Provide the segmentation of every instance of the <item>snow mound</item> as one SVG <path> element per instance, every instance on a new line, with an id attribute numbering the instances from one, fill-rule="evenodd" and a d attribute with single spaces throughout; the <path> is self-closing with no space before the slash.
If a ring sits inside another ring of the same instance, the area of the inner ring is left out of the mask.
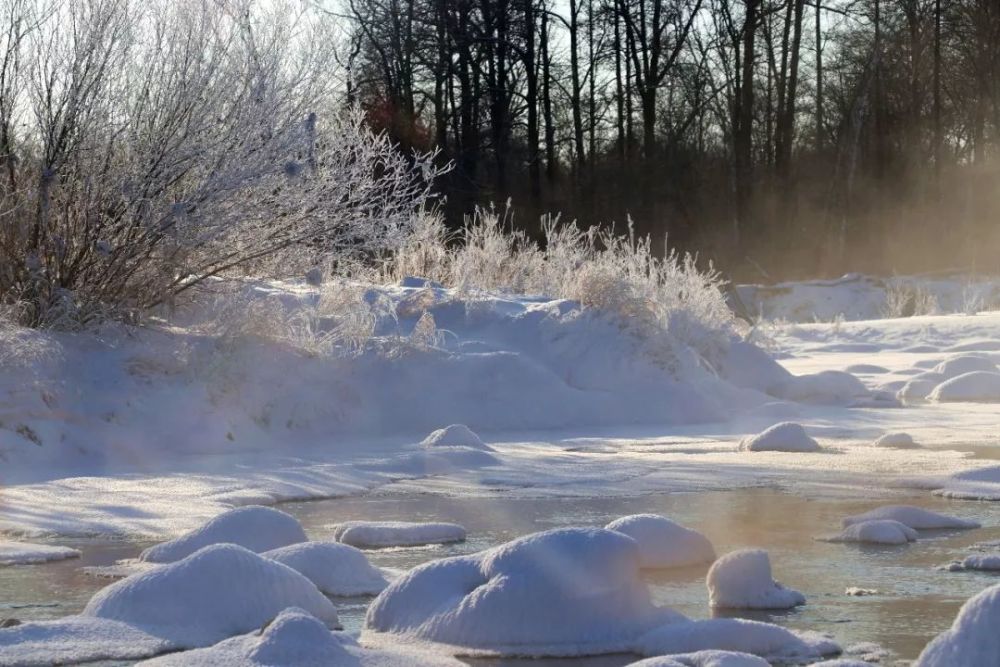
<path id="1" fill-rule="evenodd" d="M 950 571 L 987 571 L 991 572 L 1000 570 L 1000 554 L 976 554 L 965 557 L 962 561 L 956 561 L 943 568 Z"/>
<path id="2" fill-rule="evenodd" d="M 793 422 L 782 422 L 772 426 L 758 434 L 744 438 L 740 443 L 739 447 L 741 451 L 759 452 L 764 451 L 799 452 L 817 452 L 821 450 L 819 444 L 807 434 L 805 430 L 800 424 Z"/>
<path id="3" fill-rule="evenodd" d="M 917 531 L 898 521 L 887 519 L 875 519 L 860 522 L 849 525 L 839 534 L 823 539 L 830 542 L 864 543 L 897 545 L 915 541 L 918 536 Z"/>
<path id="4" fill-rule="evenodd" d="M 923 379 L 918 379 L 914 378 L 906 382 L 897 393 L 897 398 L 904 403 L 911 403 L 925 401 L 934 389 L 938 386 L 939 382 L 935 380 Z"/>
<path id="5" fill-rule="evenodd" d="M 979 528 L 980 524 L 976 522 L 938 513 L 914 506 L 904 505 L 887 505 L 862 514 L 845 517 L 842 521 L 842 526 L 847 527 L 866 521 L 887 519 L 896 521 L 912 529 L 920 530 L 927 529 L 964 529 Z"/>
<path id="6" fill-rule="evenodd" d="M 690 653 L 653 657 L 631 663 L 626 667 L 769 667 L 770 663 L 754 655 L 740 652 L 709 650 Z"/>
<path id="7" fill-rule="evenodd" d="M 210 645 L 229 637 L 255 630 L 289 606 L 302 607 L 332 627 L 339 626 L 335 607 L 308 579 L 289 567 L 262 557 L 240 546 L 223 544 L 209 546 L 184 559 L 116 582 L 96 593 L 80 615 L 124 622 L 175 643 L 178 648 L 195 648 Z"/>
<path id="8" fill-rule="evenodd" d="M 28 622 L 11 628 L 0 630 L 0 667 L 27 667 L 76 664 L 105 660 L 126 661 L 139 659 L 174 649 L 175 645 L 166 639 L 151 635 L 126 623 L 102 619 L 77 616 L 70 616 L 54 621 Z"/>
<path id="9" fill-rule="evenodd" d="M 800 592 L 786 588 L 773 579 L 768 553 L 761 549 L 743 549 L 724 555 L 714 563 L 708 573 L 706 582 L 709 592 L 710 606 L 714 608 L 758 609 L 785 609 L 794 607 L 805 603 L 805 597 Z"/>
<path id="10" fill-rule="evenodd" d="M 935 494 L 950 498 L 978 500 L 988 500 L 995 501 L 1000 500 L 1000 466 L 990 466 L 982 468 L 966 471 L 953 475 L 948 479 L 943 488 L 936 490 Z"/>
<path id="11" fill-rule="evenodd" d="M 870 364 L 860 363 L 858 364 L 853 364 L 845 368 L 845 372 L 857 375 L 858 374 L 884 374 L 889 373 L 889 369 L 881 366 Z"/>
<path id="12" fill-rule="evenodd" d="M 665 623 L 687 620 L 677 612 L 654 607 L 639 574 L 639 548 L 635 541 L 620 533 L 602 529 L 567 528 L 535 533 L 479 553 L 434 561 L 417 567 L 390 584 L 369 607 L 365 623 L 365 637 L 382 633 L 390 640 L 403 636 L 505 655 L 532 657 L 593 655 L 631 650 L 639 636 Z"/>
<path id="13" fill-rule="evenodd" d="M 288 514 L 272 508 L 260 506 L 247 506 L 226 511 L 213 518 L 200 527 L 182 536 L 146 549 L 140 555 L 140 560 L 148 562 L 161 563 L 175 562 L 192 554 L 206 546 L 225 543 L 234 544 L 258 553 L 297 543 L 304 542 L 308 539 L 298 520 Z"/>
<path id="14" fill-rule="evenodd" d="M 1000 373 L 994 372 L 975 371 L 955 377 L 940 384 L 929 394 L 928 399 L 935 402 L 978 402 L 991 403 L 1000 402 Z"/>
<path id="15" fill-rule="evenodd" d="M 719 364 L 719 373 L 726 380 L 737 387 L 757 390 L 770 395 L 777 395 L 783 386 L 793 379 L 792 375 L 766 352 L 752 343 L 741 341 L 732 341 Z"/>
<path id="16" fill-rule="evenodd" d="M 790 377 L 778 390 L 776 395 L 781 398 L 804 403 L 842 405 L 851 403 L 859 399 L 869 397 L 870 393 L 863 383 L 853 375 L 842 371 L 826 370 L 817 373 Z"/>
<path id="17" fill-rule="evenodd" d="M 317 619 L 301 609 L 290 608 L 283 611 L 261 631 L 225 640 L 212 647 L 168 655 L 139 663 L 146 667 L 215 667 L 222 664 L 228 667 L 318 667 L 322 665 L 353 667 L 419 667 L 462 665 L 456 660 L 442 656 L 423 656 L 418 653 L 363 649 L 351 637 L 343 633 L 332 633 Z"/>
<path id="18" fill-rule="evenodd" d="M 709 650 L 735 651 L 757 655 L 769 661 L 797 663 L 840 653 L 840 645 L 825 636 L 815 632 L 795 632 L 774 624 L 734 618 L 715 618 L 667 625 L 649 632 L 639 640 L 636 651 L 644 655 L 664 655 Z"/>
<path id="19" fill-rule="evenodd" d="M 292 545 L 265 552 L 260 555 L 290 567 L 307 578 L 324 594 L 338 596 L 374 595 L 382 591 L 389 583 L 379 570 L 370 564 L 363 552 L 349 545 L 331 542 L 307 542 Z"/>
<path id="20" fill-rule="evenodd" d="M 933 368 L 934 372 L 938 373 L 946 379 L 954 378 L 966 374 L 979 371 L 996 373 L 998 369 L 995 363 L 988 358 L 983 356 L 973 355 L 964 355 L 947 359 Z"/>
<path id="21" fill-rule="evenodd" d="M 0 566 L 9 565 L 41 563 L 78 557 L 82 554 L 76 549 L 61 546 L 15 542 L 0 541 Z"/>
<path id="22" fill-rule="evenodd" d="M 1000 626 L 1000 583 L 983 591 L 970 599 L 963 605 L 951 627 L 931 641 L 919 656 L 914 667 L 990 667 L 998 664 L 1000 660 L 1000 635 L 997 631 Z"/>
<path id="23" fill-rule="evenodd" d="M 424 447 L 462 447 L 489 451 L 493 451 L 493 448 L 485 444 L 477 434 L 464 424 L 453 424 L 441 429 L 435 430 L 426 437 L 421 443 Z"/>
<path id="24" fill-rule="evenodd" d="M 604 528 L 622 533 L 632 538 L 638 543 L 639 549 L 640 567 L 648 569 L 677 567 L 713 561 L 716 557 L 712 544 L 705 536 L 698 532 L 687 528 L 664 517 L 652 514 L 641 514 L 622 517 L 610 523 Z"/>
<path id="25" fill-rule="evenodd" d="M 906 449 L 919 447 L 910 434 L 903 432 L 892 432 L 882 435 L 873 442 L 873 446 L 878 447 L 882 447 Z"/>
<path id="26" fill-rule="evenodd" d="M 431 544 L 441 544 L 464 541 L 466 537 L 466 530 L 458 524 L 440 522 L 362 521 L 349 521 L 333 525 L 333 539 L 342 543 L 361 548 L 379 548 L 403 546 L 417 546 Z"/>

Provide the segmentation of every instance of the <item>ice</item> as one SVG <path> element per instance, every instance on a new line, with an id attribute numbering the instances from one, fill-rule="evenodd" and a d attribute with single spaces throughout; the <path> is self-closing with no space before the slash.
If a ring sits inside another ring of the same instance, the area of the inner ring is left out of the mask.
<path id="1" fill-rule="evenodd" d="M 1000 402 L 1000 373 L 994 372 L 974 371 L 947 380 L 938 385 L 928 396 L 929 400 L 937 402 L 980 402 L 993 403 Z"/>
<path id="2" fill-rule="evenodd" d="M 383 636 L 390 643 L 404 637 L 440 642 L 469 650 L 484 650 L 510 656 L 573 656 L 630 651 L 640 636 L 665 623 L 685 621 L 684 617 L 670 610 L 654 607 L 639 574 L 639 548 L 635 541 L 621 533 L 600 529 L 566 528 L 532 534 L 476 554 L 442 559 L 419 566 L 395 581 L 369 606 L 362 638 Z"/>
<path id="3" fill-rule="evenodd" d="M 744 549 L 731 552 L 719 558 L 712 566 L 708 573 L 706 581 L 709 593 L 710 606 L 714 608 L 755 609 L 785 609 L 805 604 L 805 596 L 795 590 L 786 588 L 773 579 L 768 553 L 761 549 Z"/>
<path id="4" fill-rule="evenodd" d="M 919 447 L 910 434 L 903 432 L 889 432 L 879 437 L 873 442 L 873 446 L 906 449 Z"/>
<path id="5" fill-rule="evenodd" d="M 997 373 L 997 365 L 987 357 L 976 355 L 963 355 L 947 359 L 933 368 L 934 372 L 941 375 L 945 379 L 949 379 L 973 372 L 986 372 Z"/>
<path id="6" fill-rule="evenodd" d="M 636 651 L 644 655 L 665 655 L 706 650 L 720 650 L 750 653 L 774 662 L 796 664 L 825 656 L 840 654 L 840 647 L 836 642 L 816 632 L 795 632 L 777 625 L 749 620 L 732 618 L 717 618 L 668 625 L 651 631 L 640 639 Z"/>
<path id="7" fill-rule="evenodd" d="M 438 447 L 461 447 L 490 451 L 494 449 L 485 444 L 477 434 L 464 424 L 453 424 L 444 428 L 433 431 L 420 443 L 424 446 L 429 448 Z"/>
<path id="8" fill-rule="evenodd" d="M 67 547 L 45 544 L 35 544 L 20 542 L 0 541 L 0 565 L 34 564 L 78 557 L 81 555 L 80 551 Z"/>
<path id="9" fill-rule="evenodd" d="M 897 545 L 917 540 L 918 535 L 915 530 L 898 521 L 887 519 L 875 519 L 860 522 L 849 525 L 839 534 L 824 539 L 831 542 L 849 542 Z"/>
<path id="10" fill-rule="evenodd" d="M 298 520 L 288 514 L 275 509 L 261 506 L 247 506 L 223 512 L 195 530 L 172 540 L 148 548 L 140 554 L 140 561 L 163 563 L 178 561 L 208 545 L 226 543 L 238 545 L 258 553 L 297 543 L 304 542 L 308 539 Z"/>
<path id="11" fill-rule="evenodd" d="M 295 606 L 305 609 L 332 627 L 340 625 L 333 605 L 308 579 L 289 567 L 262 557 L 242 547 L 230 544 L 220 544 L 206 547 L 183 559 L 116 582 L 95 593 L 80 615 L 124 622 L 188 648 L 207 646 L 234 635 L 252 631 L 271 619 L 286 607 Z"/>
<path id="12" fill-rule="evenodd" d="M 260 555 L 290 567 L 309 579 L 320 591 L 328 595 L 339 596 L 373 595 L 382 591 L 388 584 L 386 578 L 378 569 L 371 565 L 363 552 L 349 545 L 331 542 L 307 542 L 295 544 L 265 552 Z"/>
<path id="13" fill-rule="evenodd" d="M 332 632 L 320 621 L 301 609 L 287 608 L 259 632 L 227 639 L 211 647 L 163 656 L 139 663 L 145 667 L 302 667 L 437 667 L 460 667 L 463 663 L 443 655 L 433 655 L 395 650 L 374 650 L 362 648 L 350 635 Z"/>
<path id="14" fill-rule="evenodd" d="M 55 621 L 29 622 L 7 629 L 0 629 L 0 667 L 26 667 L 76 664 L 104 660 L 113 661 L 135 660 L 176 649 L 176 645 L 167 639 L 156 636 L 126 623 L 97 618 L 70 616 Z"/>
<path id="15" fill-rule="evenodd" d="M 770 427 L 758 434 L 744 438 L 740 443 L 740 450 L 754 452 L 771 451 L 794 452 L 817 452 L 821 450 L 819 444 L 807 434 L 805 430 L 800 424 L 793 422 L 781 422 Z"/>
<path id="16" fill-rule="evenodd" d="M 711 543 L 705 536 L 698 532 L 685 527 L 664 517 L 652 514 L 641 514 L 622 517 L 610 523 L 604 528 L 622 533 L 637 541 L 639 548 L 640 567 L 649 569 L 677 567 L 713 561 L 716 555 Z"/>
<path id="17" fill-rule="evenodd" d="M 752 654 L 728 651 L 706 650 L 690 653 L 653 657 L 630 663 L 629 667 L 769 667 L 770 663 Z"/>
<path id="18" fill-rule="evenodd" d="M 913 667 L 994 667 L 1000 659 L 1000 583 L 986 589 L 970 599 L 963 605 L 951 627 L 931 641 L 919 656 Z"/>
<path id="19" fill-rule="evenodd" d="M 842 521 L 844 528 L 866 521 L 885 519 L 897 521 L 912 529 L 920 530 L 929 529 L 966 529 L 977 528 L 981 525 L 976 522 L 942 514 L 914 506 L 904 505 L 886 505 L 858 515 L 845 517 Z"/>
<path id="20" fill-rule="evenodd" d="M 461 526 L 453 523 L 437 522 L 369 521 L 349 521 L 333 525 L 333 539 L 342 543 L 361 548 L 378 548 L 435 544 L 441 544 L 465 541 L 467 531 Z"/>

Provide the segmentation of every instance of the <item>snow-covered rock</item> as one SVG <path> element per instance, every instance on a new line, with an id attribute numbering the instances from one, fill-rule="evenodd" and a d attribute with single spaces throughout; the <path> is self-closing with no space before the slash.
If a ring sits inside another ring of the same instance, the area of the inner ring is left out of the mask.
<path id="1" fill-rule="evenodd" d="M 879 437 L 873 442 L 873 446 L 878 447 L 884 447 L 904 449 L 915 448 L 919 447 L 912 437 L 909 433 L 901 432 L 889 432 Z"/>
<path id="2" fill-rule="evenodd" d="M 460 667 L 463 663 L 443 655 L 426 655 L 416 652 L 364 649 L 348 634 L 331 632 L 322 622 L 301 609 L 290 608 L 283 611 L 261 631 L 228 639 L 208 648 L 167 655 L 139 663 L 145 667 L 274 667 L 318 667 L 323 666 L 342 667 Z"/>
<path id="3" fill-rule="evenodd" d="M 96 593 L 80 615 L 123 622 L 173 642 L 178 647 L 193 648 L 207 646 L 232 636 L 249 632 L 269 621 L 284 609 L 293 606 L 304 608 L 332 628 L 340 625 L 334 606 L 309 580 L 291 568 L 260 556 L 240 546 L 222 544 L 206 547 L 186 558 L 116 582 Z"/>
<path id="4" fill-rule="evenodd" d="M 903 505 L 886 505 L 858 515 L 845 517 L 841 522 L 845 528 L 862 522 L 885 519 L 897 521 L 912 529 L 920 530 L 929 529 L 966 529 L 977 528 L 981 525 L 976 522 L 938 513 L 915 506 Z"/>
<path id="5" fill-rule="evenodd" d="M 928 399 L 935 402 L 978 402 L 991 403 L 1000 402 L 1000 373 L 995 372 L 975 371 L 955 377 L 940 384 L 928 395 Z"/>
<path id="6" fill-rule="evenodd" d="M 791 377 L 778 390 L 776 394 L 779 398 L 805 403 L 842 405 L 849 404 L 859 399 L 868 397 L 870 393 L 863 383 L 853 375 L 842 371 L 826 370 L 817 373 Z"/>
<path id="7" fill-rule="evenodd" d="M 480 437 L 467 426 L 463 424 L 453 424 L 444 428 L 436 430 L 429 434 L 421 443 L 424 447 L 432 448 L 437 447 L 459 447 L 493 451 L 493 448 L 484 443 Z"/>
<path id="8" fill-rule="evenodd" d="M 417 546 L 431 544 L 441 544 L 464 541 L 466 537 L 466 530 L 458 524 L 442 522 L 363 521 L 349 521 L 333 525 L 333 539 L 339 542 L 361 548 L 379 548 L 403 546 Z"/>
<path id="9" fill-rule="evenodd" d="M 805 430 L 800 424 L 793 422 L 782 422 L 772 426 L 758 434 L 744 438 L 740 443 L 739 448 L 743 451 L 759 452 L 764 451 L 802 452 L 817 452 L 822 449 L 817 442 L 807 434 Z"/>
<path id="10" fill-rule="evenodd" d="M 691 653 L 652 657 L 631 663 L 626 667 L 770 667 L 770 663 L 763 659 L 748 653 L 712 650 L 705 650 Z"/>
<path id="11" fill-rule="evenodd" d="M 25 543 L 19 542 L 0 541 L 0 565 L 33 564 L 79 557 L 81 552 L 72 548 L 54 545 Z"/>
<path id="12" fill-rule="evenodd" d="M 931 641 L 917 659 L 914 667 L 993 667 L 1000 662 L 1000 583 L 983 591 L 970 599 L 963 605 L 951 627 Z"/>
<path id="13" fill-rule="evenodd" d="M 642 637 L 637 644 L 635 651 L 646 656 L 665 655 L 710 650 L 734 651 L 753 654 L 771 661 L 796 664 L 840 653 L 839 644 L 816 632 L 795 632 L 774 624 L 734 618 L 716 618 L 667 625 L 653 630 Z"/>
<path id="14" fill-rule="evenodd" d="M 604 528 L 622 533 L 634 539 L 639 546 L 640 567 L 652 569 L 677 567 L 713 561 L 716 555 L 711 542 L 701 533 L 687 528 L 662 516 L 651 514 L 641 514 L 622 517 L 610 523 Z"/>
<path id="15" fill-rule="evenodd" d="M 773 579 L 768 553 L 761 549 L 744 549 L 729 553 L 719 558 L 709 570 L 706 581 L 709 593 L 710 607 L 717 608 L 757 609 L 785 609 L 794 607 L 805 603 L 805 596 L 799 592 L 785 587 Z"/>
<path id="16" fill-rule="evenodd" d="M 373 595 L 382 591 L 389 583 L 379 570 L 370 564 L 365 554 L 356 548 L 348 545 L 334 542 L 307 542 L 292 545 L 265 552 L 260 555 L 290 567 L 309 579 L 324 594 L 338 596 Z"/>
<path id="17" fill-rule="evenodd" d="M 258 553 L 297 543 L 304 542 L 308 539 L 298 520 L 286 513 L 269 507 L 259 506 L 247 506 L 226 511 L 213 518 L 200 527 L 175 539 L 148 548 L 139 555 L 142 561 L 158 563 L 168 563 L 180 560 L 206 546 L 225 543 L 238 545 Z"/>
<path id="18" fill-rule="evenodd" d="M 973 372 L 981 371 L 995 373 L 997 372 L 997 367 L 995 363 L 987 357 L 978 355 L 962 355 L 945 360 L 933 368 L 934 372 L 939 374 L 945 379 L 953 378 Z"/>
<path id="19" fill-rule="evenodd" d="M 639 548 L 635 541 L 621 533 L 602 529 L 567 528 L 536 533 L 476 554 L 443 559 L 420 565 L 395 581 L 369 606 L 363 636 L 410 637 L 506 655 L 529 656 L 573 656 L 629 651 L 641 635 L 665 623 L 686 621 L 674 611 L 654 607 L 639 574 Z"/>
<path id="20" fill-rule="evenodd" d="M 847 542 L 895 545 L 904 544 L 917 539 L 918 535 L 916 531 L 908 526 L 898 521 L 887 519 L 873 519 L 848 525 L 841 533 L 823 539 L 832 542 Z"/>

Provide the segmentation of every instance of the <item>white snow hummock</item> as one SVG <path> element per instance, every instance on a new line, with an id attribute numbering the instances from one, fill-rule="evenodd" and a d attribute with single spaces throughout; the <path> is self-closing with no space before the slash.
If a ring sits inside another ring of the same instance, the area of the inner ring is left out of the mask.
<path id="1" fill-rule="evenodd" d="M 966 529 L 979 528 L 980 524 L 976 522 L 938 513 L 914 506 L 904 505 L 886 505 L 861 514 L 846 517 L 842 520 L 842 524 L 845 528 L 863 522 L 886 519 L 896 521 L 912 529 L 920 530 L 937 529 Z"/>
<path id="2" fill-rule="evenodd" d="M 430 544 L 442 544 L 465 541 L 466 537 L 466 530 L 458 524 L 439 522 L 367 521 L 349 521 L 333 525 L 333 539 L 339 542 L 361 548 L 380 548 L 406 546 L 418 546 Z"/>
<path id="3" fill-rule="evenodd" d="M 948 359 L 935 366 L 933 371 L 939 374 L 945 379 L 954 378 L 966 374 L 979 371 L 995 373 L 998 372 L 997 365 L 987 357 L 978 355 L 963 355 Z"/>
<path id="4" fill-rule="evenodd" d="M 631 650 L 641 635 L 665 623 L 686 621 L 679 613 L 655 607 L 639 574 L 639 548 L 634 540 L 618 532 L 601 529 L 567 528 L 532 534 L 479 553 L 442 559 L 418 566 L 394 582 L 369 606 L 362 640 L 393 642 L 402 637 L 438 642 L 465 649 L 525 657 L 593 655 Z"/>
<path id="5" fill-rule="evenodd" d="M 263 557 L 279 562 L 297 571 L 311 581 L 322 592 L 328 595 L 339 596 L 372 595 L 379 593 L 388 585 L 386 578 L 378 569 L 371 565 L 363 552 L 349 545 L 333 542 L 305 542 L 291 545 L 262 553 Z"/>
<path id="6" fill-rule="evenodd" d="M 1000 466 L 990 466 L 961 472 L 949 477 L 942 488 L 935 490 L 935 494 L 950 498 L 974 500 L 988 500 L 995 501 L 1000 500 Z"/>
<path id="7" fill-rule="evenodd" d="M 54 545 L 24 543 L 20 542 L 0 541 L 0 566 L 24 564 L 34 564 L 79 557 L 81 552 L 72 548 Z"/>
<path id="8" fill-rule="evenodd" d="M 821 539 L 831 542 L 846 542 L 897 545 L 915 541 L 918 536 L 916 531 L 903 523 L 889 519 L 873 519 L 848 525 L 840 534 Z"/>
<path id="9" fill-rule="evenodd" d="M 995 372 L 975 371 L 958 376 L 941 383 L 929 394 L 928 399 L 935 402 L 978 402 L 991 403 L 1000 402 L 1000 373 Z"/>
<path id="10" fill-rule="evenodd" d="M 955 561 L 941 568 L 951 571 L 984 571 L 989 572 L 1000 571 L 1000 554 L 973 554 L 959 561 Z"/>
<path id="11" fill-rule="evenodd" d="M 784 399 L 803 403 L 845 405 L 863 398 L 870 397 L 871 393 L 860 380 L 850 373 L 834 370 L 827 370 L 816 373 L 797 376 L 793 376 L 781 386 L 776 395 Z"/>
<path id="12" fill-rule="evenodd" d="M 890 432 L 882 435 L 873 442 L 873 446 L 878 447 L 884 447 L 906 449 L 919 447 L 910 434 L 903 432 Z"/>
<path id="13" fill-rule="evenodd" d="M 689 653 L 652 657 L 631 663 L 626 667 L 771 667 L 769 662 L 751 654 L 739 652 L 710 650 Z"/>
<path id="14" fill-rule="evenodd" d="M 988 588 L 970 599 L 963 605 L 951 627 L 931 641 L 919 656 L 914 667 L 992 667 L 1000 662 L 1000 584 Z"/>
<path id="15" fill-rule="evenodd" d="M 246 506 L 223 512 L 193 531 L 174 539 L 148 548 L 140 554 L 140 560 L 157 563 L 168 563 L 180 560 L 206 546 L 225 543 L 238 545 L 258 553 L 297 543 L 304 542 L 308 539 L 298 520 L 288 514 L 272 508 L 260 506 Z"/>
<path id="16" fill-rule="evenodd" d="M 453 424 L 444 428 L 436 430 L 429 434 L 420 444 L 427 448 L 440 447 L 461 447 L 489 451 L 493 451 L 493 448 L 484 443 L 480 437 L 467 426 L 463 424 Z"/>
<path id="17" fill-rule="evenodd" d="M 777 625 L 749 620 L 733 618 L 715 618 L 667 625 L 649 632 L 639 640 L 636 652 L 649 656 L 696 652 L 710 649 L 754 654 L 770 661 L 798 664 L 841 652 L 838 643 L 819 633 L 793 631 Z"/>
<path id="18" fill-rule="evenodd" d="M 288 606 L 302 607 L 332 628 L 340 625 L 334 606 L 308 579 L 291 568 L 232 544 L 222 544 L 206 547 L 179 561 L 119 581 L 101 590 L 91 598 L 81 615 L 124 622 L 157 636 L 172 640 L 178 647 L 191 648 L 207 646 L 234 635 L 252 631 L 273 618 Z"/>
<path id="19" fill-rule="evenodd" d="M 371 650 L 360 647 L 355 640 L 345 633 L 332 633 L 322 622 L 301 609 L 289 608 L 282 612 L 261 631 L 228 639 L 208 648 L 167 655 L 140 663 L 146 667 L 215 667 L 221 665 L 228 667 L 318 667 L 322 665 L 352 667 L 411 667 L 452 666 L 459 667 L 462 663 L 442 655 L 424 656 L 419 653 L 388 650 Z"/>
<path id="20" fill-rule="evenodd" d="M 822 449 L 817 442 L 807 434 L 802 425 L 794 422 L 781 422 L 770 427 L 758 434 L 744 438 L 740 443 L 739 450 L 744 451 L 758 452 L 767 451 L 800 452 L 817 452 Z"/>
<path id="21" fill-rule="evenodd" d="M 639 549 L 640 567 L 646 569 L 678 567 L 713 561 L 716 555 L 711 542 L 699 532 L 689 529 L 662 516 L 651 514 L 640 514 L 623 517 L 609 523 L 605 528 L 622 533 L 632 538 L 638 543 Z"/>
<path id="22" fill-rule="evenodd" d="M 896 394 L 898 399 L 905 403 L 911 403 L 925 401 L 934 389 L 938 386 L 939 382 L 935 380 L 923 379 L 918 379 L 914 378 L 906 382 Z"/>
<path id="23" fill-rule="evenodd" d="M 773 579 L 768 553 L 761 549 L 744 549 L 729 553 L 719 558 L 709 570 L 706 581 L 709 593 L 710 606 L 714 608 L 759 609 L 788 609 L 805 603 L 806 599 L 800 592 L 784 587 Z"/>

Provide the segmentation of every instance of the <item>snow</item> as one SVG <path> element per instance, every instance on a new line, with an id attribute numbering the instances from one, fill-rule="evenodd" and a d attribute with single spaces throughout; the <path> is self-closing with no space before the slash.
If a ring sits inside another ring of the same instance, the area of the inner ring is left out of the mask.
<path id="1" fill-rule="evenodd" d="M 709 570 L 706 581 L 709 593 L 710 606 L 714 608 L 749 609 L 785 609 L 805 604 L 805 596 L 795 590 L 786 588 L 773 579 L 769 557 L 767 551 L 760 549 L 743 549 L 728 553 L 717 560 Z"/>
<path id="2" fill-rule="evenodd" d="M 328 595 L 339 596 L 374 595 L 380 592 L 388 585 L 386 578 L 378 569 L 371 565 L 363 552 L 349 545 L 329 542 L 308 542 L 291 545 L 265 552 L 261 556 L 278 562 L 295 570 L 307 578 L 322 592 Z"/>
<path id="3" fill-rule="evenodd" d="M 959 561 L 954 561 L 943 568 L 950 571 L 1000 571 L 1000 554 L 972 554 Z"/>
<path id="4" fill-rule="evenodd" d="M 963 605 L 951 627 L 931 641 L 918 658 L 914 667 L 952 667 L 958 665 L 973 667 L 996 665 L 1000 651 L 1000 633 L 996 632 L 1000 624 L 1000 585 L 994 585 L 971 598 Z"/>
<path id="5" fill-rule="evenodd" d="M 938 513 L 914 506 L 904 505 L 885 505 L 859 515 L 846 517 L 841 521 L 845 528 L 856 524 L 873 520 L 894 520 L 912 529 L 920 530 L 929 529 L 968 529 L 981 527 L 978 522 L 963 519 Z"/>
<path id="6" fill-rule="evenodd" d="M 928 379 L 911 379 L 904 384 L 897 392 L 897 397 L 905 403 L 912 403 L 926 400 L 931 393 L 938 385 L 940 381 Z"/>
<path id="7" fill-rule="evenodd" d="M 378 548 L 451 543 L 465 541 L 467 531 L 461 526 L 453 523 L 437 522 L 369 521 L 349 521 L 333 525 L 333 539 L 339 542 L 361 548 Z"/>
<path id="8" fill-rule="evenodd" d="M 297 543 L 304 542 L 308 539 L 298 520 L 286 513 L 275 509 L 261 506 L 249 506 L 230 510 L 218 515 L 200 527 L 182 536 L 146 549 L 140 555 L 140 560 L 155 563 L 167 563 L 177 561 L 209 545 L 227 543 L 241 546 L 258 553 Z"/>
<path id="9" fill-rule="evenodd" d="M 625 516 L 610 523 L 604 528 L 622 533 L 632 538 L 638 543 L 639 549 L 640 567 L 646 569 L 681 567 L 715 560 L 716 555 L 711 543 L 705 536 L 659 515 L 647 514 Z"/>
<path id="10" fill-rule="evenodd" d="M 840 647 L 836 642 L 818 633 L 812 632 L 796 632 L 774 624 L 735 618 L 715 618 L 667 625 L 651 631 L 640 639 L 637 645 L 637 652 L 649 656 L 692 652 L 711 649 L 749 653 L 759 656 L 769 661 L 796 664 L 800 662 L 840 653 Z"/>
<path id="11" fill-rule="evenodd" d="M 6 629 L 0 629 L 0 667 L 20 667 L 49 666 L 55 664 L 75 664 L 104 660 L 135 660 L 175 649 L 175 644 L 167 639 L 155 636 L 126 623 L 103 619 L 78 616 L 70 616 L 56 621 L 30 622 Z"/>
<path id="12" fill-rule="evenodd" d="M 447 558 L 420 565 L 395 581 L 369 606 L 362 641 L 382 637 L 390 643 L 406 637 L 443 643 L 465 650 L 480 650 L 502 655 L 534 657 L 587 655 L 629 651 L 641 635 L 662 624 L 685 620 L 678 613 L 652 606 L 647 588 L 639 576 L 639 549 L 635 541 L 621 533 L 600 529 L 567 528 L 532 534 L 476 554 Z"/>
<path id="13" fill-rule="evenodd" d="M 81 553 L 77 549 L 55 545 L 5 541 L 0 541 L 0 566 L 7 565 L 34 564 L 79 557 Z"/>
<path id="14" fill-rule="evenodd" d="M 289 567 L 262 557 L 240 546 L 221 544 L 206 547 L 183 559 L 118 581 L 95 593 L 80 615 L 124 622 L 171 641 L 180 647 L 194 648 L 210 645 L 228 637 L 256 629 L 289 606 L 301 607 L 319 618 L 330 627 L 337 627 L 339 623 L 335 608 L 308 579 Z"/>
<path id="15" fill-rule="evenodd" d="M 910 434 L 903 432 L 891 432 L 882 435 L 873 442 L 873 446 L 880 447 L 903 448 L 915 448 L 919 447 Z"/>
<path id="16" fill-rule="evenodd" d="M 442 655 L 426 655 L 410 651 L 364 649 L 347 634 L 332 632 L 320 621 L 301 609 L 289 608 L 282 612 L 260 632 L 230 638 L 211 647 L 167 655 L 139 663 L 146 667 L 214 667 L 221 665 L 229 667 L 318 667 L 322 665 L 352 667 L 459 667 L 462 663 Z"/>
<path id="17" fill-rule="evenodd" d="M 957 473 L 947 478 L 943 486 L 934 492 L 938 495 L 955 499 L 978 500 L 1000 500 L 1000 466 L 990 466 Z"/>
<path id="18" fill-rule="evenodd" d="M 831 542 L 849 542 L 896 545 L 904 544 L 917 539 L 918 535 L 915 530 L 898 521 L 886 519 L 874 519 L 851 524 L 846 527 L 841 533 L 824 539 Z"/>
<path id="19" fill-rule="evenodd" d="M 793 452 L 817 452 L 821 450 L 819 444 L 807 434 L 802 425 L 794 422 L 781 422 L 770 427 L 758 434 L 743 439 L 740 443 L 740 450 L 754 452 L 770 451 Z"/>
<path id="20" fill-rule="evenodd" d="M 961 355 L 946 360 L 934 367 L 933 371 L 938 374 L 944 379 L 951 379 L 966 374 L 974 372 L 985 372 L 998 373 L 997 365 L 987 357 L 976 355 Z"/>
<path id="21" fill-rule="evenodd" d="M 850 373 L 833 370 L 825 370 L 818 373 L 794 376 L 778 389 L 777 396 L 786 400 L 808 403 L 842 405 L 847 405 L 870 396 L 870 392 L 860 380 Z"/>
<path id="22" fill-rule="evenodd" d="M 770 663 L 752 654 L 728 651 L 707 650 L 690 653 L 653 657 L 630 663 L 629 667 L 769 667 Z"/>
<path id="23" fill-rule="evenodd" d="M 493 449 L 484 443 L 480 437 L 467 426 L 463 424 L 453 424 L 444 428 L 436 430 L 429 434 L 421 443 L 424 447 L 459 447 L 493 451 Z"/>
<path id="24" fill-rule="evenodd" d="M 995 403 L 1000 402 L 1000 373 L 995 372 L 975 371 L 957 376 L 940 384 L 929 394 L 928 399 L 937 402 L 978 402 Z"/>

